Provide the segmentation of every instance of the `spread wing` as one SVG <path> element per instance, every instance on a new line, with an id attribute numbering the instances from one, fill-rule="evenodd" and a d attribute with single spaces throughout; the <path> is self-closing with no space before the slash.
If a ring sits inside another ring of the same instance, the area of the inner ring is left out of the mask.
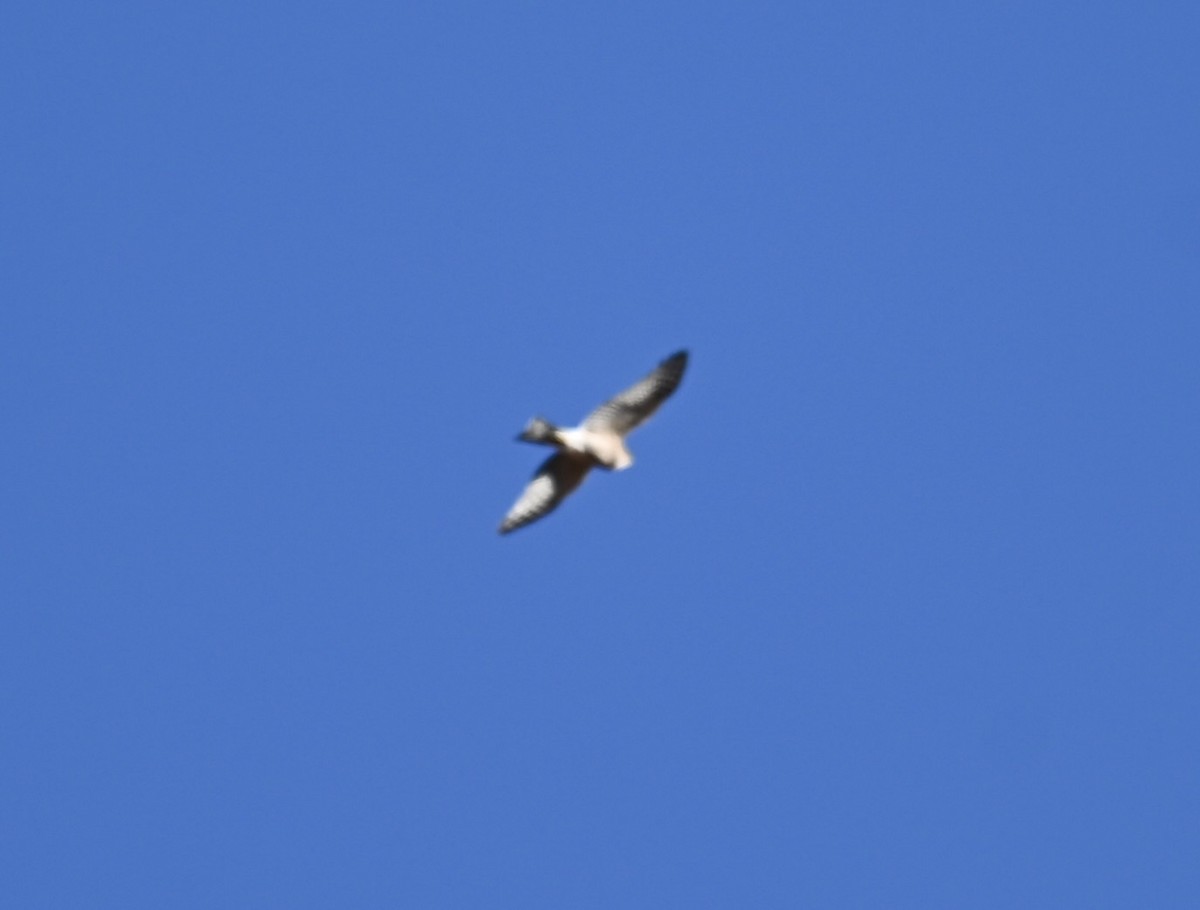
<path id="1" fill-rule="evenodd" d="M 499 528 L 499 533 L 506 534 L 538 519 L 555 509 L 563 499 L 578 487 L 592 466 L 586 459 L 558 451 L 544 462 L 503 520 Z"/>
<path id="2" fill-rule="evenodd" d="M 687 364 L 688 351 L 679 351 L 659 364 L 652 372 L 632 386 L 598 407 L 585 419 L 584 426 L 590 430 L 615 433 L 624 436 L 649 417 L 678 388 Z"/>

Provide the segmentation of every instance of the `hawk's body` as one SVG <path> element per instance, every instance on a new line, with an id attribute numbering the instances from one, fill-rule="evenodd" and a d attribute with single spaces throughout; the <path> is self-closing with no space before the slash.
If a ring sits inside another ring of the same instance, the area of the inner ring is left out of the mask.
<path id="1" fill-rule="evenodd" d="M 593 466 L 612 470 L 622 470 L 632 465 L 633 457 L 626 446 L 625 437 L 652 414 L 678 387 L 687 363 L 687 351 L 680 351 L 662 362 L 649 374 L 637 383 L 595 409 L 578 428 L 560 428 L 539 417 L 532 419 L 518 439 L 553 446 L 559 450 L 543 463 L 501 524 L 500 533 L 505 534 L 548 514 L 570 493 L 578 487 Z"/>

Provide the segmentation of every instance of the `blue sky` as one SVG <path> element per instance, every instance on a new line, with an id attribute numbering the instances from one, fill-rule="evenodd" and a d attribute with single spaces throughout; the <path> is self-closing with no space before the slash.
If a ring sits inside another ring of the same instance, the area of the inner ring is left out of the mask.
<path id="1" fill-rule="evenodd" d="M 451 907 L 1192 908 L 1200 889 L 1200 481 L 1200 116 L 1200 11 L 1174 3 L 19 4 L 0 20 L 0 658 L 0 832 L 5 894 L 20 908 Z M 532 413 L 569 423 L 681 346 L 693 353 L 683 388 L 633 440 L 634 469 L 592 478 L 558 513 L 505 539 L 494 528 L 543 454 L 512 439 Z"/>

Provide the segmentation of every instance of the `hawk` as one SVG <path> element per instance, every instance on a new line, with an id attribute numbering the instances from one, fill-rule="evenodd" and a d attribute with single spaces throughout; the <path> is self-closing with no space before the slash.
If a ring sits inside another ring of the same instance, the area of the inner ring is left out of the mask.
<path id="1" fill-rule="evenodd" d="M 665 359 L 643 379 L 595 409 L 577 428 L 560 428 L 541 417 L 531 419 L 517 440 L 551 446 L 557 449 L 540 467 L 499 526 L 499 534 L 506 534 L 547 515 L 578 487 L 594 466 L 610 470 L 622 470 L 631 466 L 634 459 L 625 444 L 625 437 L 654 413 L 679 385 L 688 361 L 688 351 L 682 350 Z"/>

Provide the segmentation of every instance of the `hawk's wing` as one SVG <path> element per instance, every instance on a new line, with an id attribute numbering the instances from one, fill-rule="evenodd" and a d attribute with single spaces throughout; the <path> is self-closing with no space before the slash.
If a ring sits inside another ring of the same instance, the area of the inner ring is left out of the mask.
<path id="1" fill-rule="evenodd" d="M 563 499 L 578 487 L 592 466 L 588 460 L 559 451 L 546 460 L 540 467 L 521 495 L 506 515 L 499 528 L 499 533 L 506 534 L 538 519 L 555 509 Z"/>
<path id="2" fill-rule="evenodd" d="M 688 360 L 688 351 L 679 351 L 659 364 L 654 370 L 641 380 L 594 410 L 585 420 L 584 427 L 590 430 L 615 433 L 624 436 L 645 420 L 673 393 L 680 383 Z"/>

